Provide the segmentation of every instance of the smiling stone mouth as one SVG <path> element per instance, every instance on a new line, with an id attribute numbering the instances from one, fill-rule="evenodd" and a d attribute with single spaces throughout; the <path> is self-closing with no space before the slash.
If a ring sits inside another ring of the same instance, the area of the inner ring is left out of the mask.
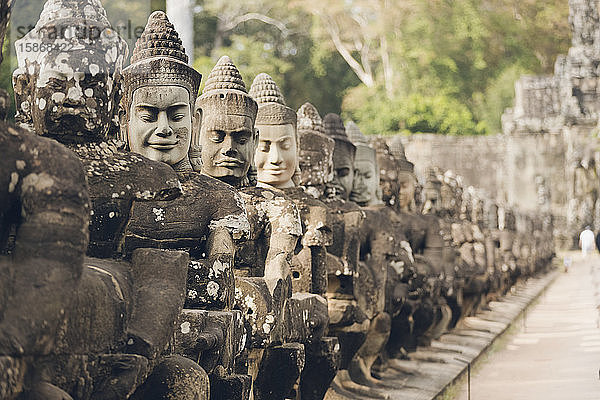
<path id="1" fill-rule="evenodd" d="M 223 160 L 216 162 L 215 165 L 220 166 L 239 166 L 243 164 L 243 162 L 239 160 Z"/>
<path id="2" fill-rule="evenodd" d="M 150 147 L 159 148 L 172 148 L 176 146 L 178 144 L 176 143 L 150 143 L 149 145 Z"/>

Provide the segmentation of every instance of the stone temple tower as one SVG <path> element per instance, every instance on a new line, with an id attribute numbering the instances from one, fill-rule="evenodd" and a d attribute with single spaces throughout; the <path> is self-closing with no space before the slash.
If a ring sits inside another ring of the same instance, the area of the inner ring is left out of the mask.
<path id="1" fill-rule="evenodd" d="M 600 0 L 569 0 L 569 20 L 572 31 L 572 45 L 567 55 L 561 55 L 556 59 L 554 75 L 533 76 L 529 75 L 523 76 L 515 83 L 515 100 L 514 107 L 506 110 L 502 118 L 503 132 L 510 134 L 549 133 L 560 133 L 564 125 L 594 125 L 600 115 Z"/>

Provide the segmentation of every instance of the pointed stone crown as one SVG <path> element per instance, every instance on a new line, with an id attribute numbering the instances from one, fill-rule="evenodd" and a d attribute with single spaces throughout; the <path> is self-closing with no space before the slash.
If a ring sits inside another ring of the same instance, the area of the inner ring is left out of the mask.
<path id="1" fill-rule="evenodd" d="M 323 122 L 325 134 L 334 139 L 352 144 L 348 138 L 343 122 L 341 118 L 338 114 L 330 113 L 323 118 Z"/>
<path id="2" fill-rule="evenodd" d="M 251 86 L 249 95 L 258 103 L 258 111 L 256 121 L 256 125 L 280 125 L 291 124 L 296 127 L 297 119 L 296 113 L 290 108 L 286 106 L 285 101 L 280 90 L 272 78 L 267 73 L 261 73 L 255 77 Z"/>
<path id="3" fill-rule="evenodd" d="M 246 87 L 239 71 L 230 58 L 225 55 L 220 58 L 208 76 L 203 93 L 196 101 L 196 108 L 206 109 L 213 108 L 217 108 L 216 112 L 221 114 L 246 116 L 255 120 L 258 106 L 256 102 L 247 92 Z"/>
<path id="4" fill-rule="evenodd" d="M 412 162 L 408 161 L 405 154 L 405 150 L 401 140 L 400 136 L 397 135 L 390 140 L 389 145 L 390 151 L 393 156 L 398 160 L 399 166 L 399 170 L 407 172 L 414 173 L 414 165 Z"/>
<path id="5" fill-rule="evenodd" d="M 131 64 L 134 64 L 145 59 L 156 57 L 161 57 L 172 58 L 188 64 L 188 57 L 186 54 L 180 38 L 173 25 L 163 11 L 155 11 L 149 17 L 145 28 L 141 36 L 137 41 L 131 59 Z"/>
<path id="6" fill-rule="evenodd" d="M 314 132 L 320 134 L 325 134 L 322 118 L 320 116 L 316 108 L 312 104 L 307 102 L 302 105 L 297 112 L 297 127 L 299 132 Z"/>
<path id="7" fill-rule="evenodd" d="M 323 185 L 333 179 L 333 154 L 335 146 L 335 141 L 324 134 L 324 130 L 321 118 L 316 108 L 311 104 L 307 102 L 301 106 L 297 112 L 298 120 L 298 128 L 297 132 L 298 138 L 299 161 L 301 173 L 301 177 L 299 184 L 303 186 L 316 186 Z"/>
<path id="8" fill-rule="evenodd" d="M 202 75 L 187 64 L 188 59 L 178 34 L 164 12 L 156 11 L 149 16 L 147 24 L 141 36 L 137 41 L 131 60 L 131 65 L 123 70 L 123 103 L 125 110 L 129 112 L 134 91 L 140 87 L 149 86 L 160 86 L 175 85 L 184 87 L 189 93 L 192 106 L 197 95 Z"/>
<path id="9" fill-rule="evenodd" d="M 380 169 L 380 176 L 383 181 L 387 179 L 396 183 L 398 167 L 398 160 L 392 155 L 386 142 L 384 138 L 375 136 L 371 138 L 370 143 L 375 150 L 377 159 L 377 163 Z"/>
<path id="10" fill-rule="evenodd" d="M 370 146 L 369 142 L 365 136 L 360 130 L 357 124 L 352 121 L 350 121 L 345 124 L 346 128 L 346 132 L 350 141 L 356 146 L 355 161 L 359 160 L 363 160 L 370 161 L 376 163 L 376 153 L 375 149 Z"/>
<path id="11" fill-rule="evenodd" d="M 69 20 L 85 20 L 89 23 L 100 26 L 107 27 L 111 26 L 107 18 L 106 12 L 99 0 L 48 0 L 44 6 L 39 19 L 34 30 L 50 25 L 58 25 L 60 21 Z"/>
<path id="12" fill-rule="evenodd" d="M 204 94 L 209 94 L 212 92 L 222 90 L 239 91 L 247 94 L 246 86 L 238 69 L 229 57 L 225 55 L 220 58 L 211 71 L 207 79 L 203 93 Z"/>
<path id="13" fill-rule="evenodd" d="M 48 0 L 44 5 L 35 27 L 23 37 L 14 43 L 19 68 L 23 67 L 26 61 L 38 61 L 44 56 L 55 58 L 65 47 L 74 50 L 89 50 L 108 53 L 108 48 L 117 47 L 118 55 L 122 54 L 126 57 L 128 50 L 126 42 L 112 29 L 105 10 L 99 0 Z M 69 41 L 69 46 L 50 46 L 48 51 L 23 51 L 24 48 L 46 48 L 42 46 L 26 46 L 21 43 L 35 42 L 52 43 L 58 40 Z"/>
<path id="14" fill-rule="evenodd" d="M 350 141 L 356 146 L 360 145 L 365 146 L 369 146 L 368 140 L 360 130 L 357 124 L 353 121 L 348 121 L 345 125 L 347 135 Z"/>

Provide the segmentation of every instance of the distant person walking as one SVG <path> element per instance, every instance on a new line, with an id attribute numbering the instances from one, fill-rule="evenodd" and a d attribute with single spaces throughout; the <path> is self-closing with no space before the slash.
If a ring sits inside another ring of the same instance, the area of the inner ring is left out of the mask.
<path id="1" fill-rule="evenodd" d="M 581 249 L 583 257 L 586 258 L 589 252 L 593 251 L 595 247 L 595 235 L 591 230 L 590 226 L 586 226 L 584 230 L 580 234 L 579 241 L 579 245 Z"/>

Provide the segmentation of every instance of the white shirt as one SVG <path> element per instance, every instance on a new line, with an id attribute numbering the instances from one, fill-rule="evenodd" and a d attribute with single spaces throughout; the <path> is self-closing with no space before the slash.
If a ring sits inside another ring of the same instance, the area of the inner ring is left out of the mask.
<path id="1" fill-rule="evenodd" d="M 584 250 L 591 250 L 593 249 L 595 245 L 594 234 L 591 230 L 587 229 L 583 231 L 582 231 L 580 235 L 581 249 Z"/>

